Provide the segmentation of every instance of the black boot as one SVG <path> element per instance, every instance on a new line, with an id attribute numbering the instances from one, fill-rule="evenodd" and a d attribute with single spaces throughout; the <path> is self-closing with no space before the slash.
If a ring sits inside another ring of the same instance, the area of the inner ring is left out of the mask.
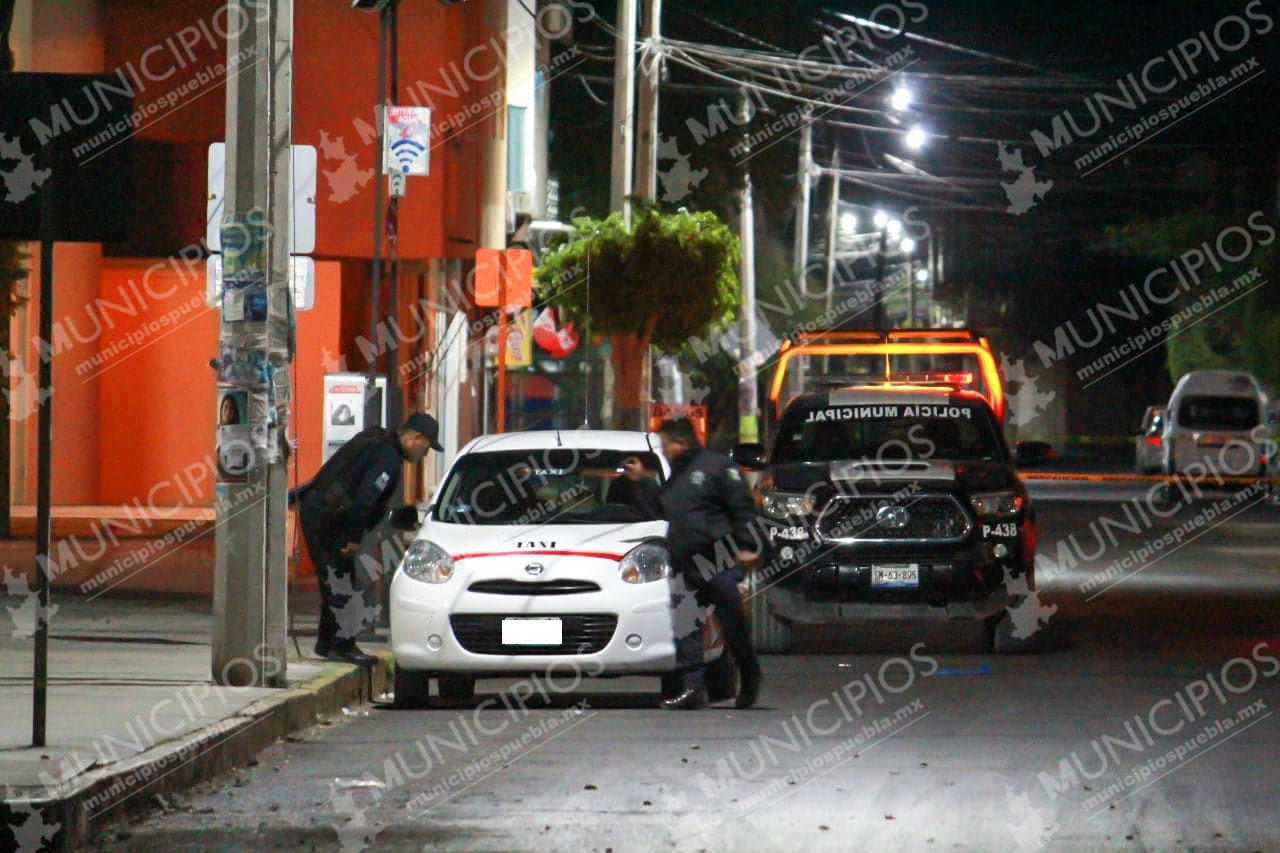
<path id="1" fill-rule="evenodd" d="M 695 687 L 690 687 L 675 696 L 661 700 L 660 707 L 665 710 L 696 710 L 707 703 L 707 696 L 702 689 Z"/>
<path id="2" fill-rule="evenodd" d="M 735 701 L 735 706 L 740 709 L 746 709 L 752 707 L 758 699 L 762 678 L 762 674 L 758 663 L 753 661 L 749 666 L 743 667 L 740 673 L 740 682 L 739 691 Z"/>

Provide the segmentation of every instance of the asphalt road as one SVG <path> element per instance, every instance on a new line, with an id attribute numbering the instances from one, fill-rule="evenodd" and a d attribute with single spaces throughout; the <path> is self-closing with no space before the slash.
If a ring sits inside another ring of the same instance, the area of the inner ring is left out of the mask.
<path id="1" fill-rule="evenodd" d="M 655 682 L 637 679 L 579 683 L 567 670 L 555 681 L 482 681 L 476 702 L 465 708 L 406 712 L 382 705 L 362 708 L 274 747 L 255 765 L 157 810 L 146 819 L 102 839 L 102 849 L 589 850 L 1036 850 L 1280 849 L 1280 729 L 1273 712 L 1280 704 L 1280 571 L 1276 532 L 1280 511 L 1246 495 L 1219 494 L 1164 505 L 1135 522 L 1139 508 L 1110 485 L 1035 486 L 1041 520 L 1037 654 L 998 656 L 981 652 L 981 634 L 973 624 L 880 626 L 851 632 L 813 631 L 798 636 L 804 653 L 768 657 L 762 706 L 745 712 L 724 706 L 688 714 L 657 711 Z M 1145 548 L 1152 552 L 1133 569 L 1122 561 Z"/>

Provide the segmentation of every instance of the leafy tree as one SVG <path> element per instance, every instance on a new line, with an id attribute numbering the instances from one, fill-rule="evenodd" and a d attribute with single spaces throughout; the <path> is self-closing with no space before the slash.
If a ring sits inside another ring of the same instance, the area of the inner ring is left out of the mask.
<path id="1" fill-rule="evenodd" d="M 672 352 L 690 339 L 730 323 L 740 298 L 736 269 L 740 254 L 740 244 L 723 222 L 712 213 L 685 211 L 666 214 L 648 206 L 634 209 L 632 230 L 626 229 L 620 212 L 603 219 L 584 217 L 573 220 L 577 236 L 548 252 L 534 273 L 540 297 L 559 306 L 569 319 L 588 326 L 591 332 L 609 336 L 616 391 L 614 425 L 632 428 L 641 421 L 643 365 L 650 345 Z"/>
<path id="2" fill-rule="evenodd" d="M 1183 293 L 1168 307 L 1175 323 L 1166 339 L 1166 361 L 1171 379 L 1175 381 L 1188 371 L 1208 369 L 1241 369 L 1251 371 L 1265 386 L 1280 387 L 1280 294 L 1275 287 L 1262 283 L 1273 281 L 1277 270 L 1276 232 L 1275 225 L 1256 214 L 1220 214 L 1186 213 L 1157 219 L 1139 218 L 1122 227 L 1106 231 L 1107 249 L 1167 265 L 1192 250 L 1217 254 L 1216 241 L 1226 228 L 1243 229 L 1252 235 L 1252 251 L 1237 263 L 1223 261 L 1220 273 L 1210 262 L 1199 269 L 1200 284 Z M 1180 319 L 1177 313 L 1212 291 L 1218 295 L 1213 303 L 1187 319 Z M 1228 244 L 1233 252 L 1241 248 L 1240 240 L 1231 238 Z M 1246 283 L 1255 275 L 1257 284 Z"/>

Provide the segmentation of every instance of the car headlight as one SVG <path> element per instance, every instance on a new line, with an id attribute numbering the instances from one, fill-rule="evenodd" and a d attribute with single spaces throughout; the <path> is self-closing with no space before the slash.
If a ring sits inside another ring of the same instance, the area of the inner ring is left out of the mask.
<path id="1" fill-rule="evenodd" d="M 652 582 L 672 577 L 673 573 L 667 549 L 661 545 L 654 543 L 644 543 L 629 551 L 619 563 L 620 576 L 624 582 L 635 584 Z"/>
<path id="2" fill-rule="evenodd" d="M 407 550 L 400 564 L 400 569 L 408 576 L 421 582 L 437 584 L 447 582 L 452 577 L 455 563 L 448 554 L 434 543 L 426 540 L 415 540 Z"/>
<path id="3" fill-rule="evenodd" d="M 1025 502 L 1025 497 L 1022 493 L 1015 491 L 988 492 L 970 496 L 971 504 L 979 517 L 1001 519 L 1014 517 L 1021 512 Z"/>
<path id="4" fill-rule="evenodd" d="M 809 495 L 778 492 L 770 492 L 764 494 L 762 499 L 761 508 L 765 515 L 778 520 L 786 520 L 806 517 L 812 512 L 814 505 L 814 499 Z"/>

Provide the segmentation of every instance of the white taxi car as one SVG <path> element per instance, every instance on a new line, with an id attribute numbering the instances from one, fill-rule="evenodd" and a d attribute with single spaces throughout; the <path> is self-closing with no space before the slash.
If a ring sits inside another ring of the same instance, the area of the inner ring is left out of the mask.
<path id="1" fill-rule="evenodd" d="M 713 700 L 732 697 L 734 673 L 715 624 L 672 573 L 665 545 L 666 521 L 648 520 L 633 500 L 634 485 L 621 475 L 623 459 L 638 457 L 661 478 L 668 472 L 657 437 L 643 432 L 576 430 L 514 433 L 477 438 L 465 446 L 447 472 L 424 521 L 393 577 L 390 589 L 390 623 L 397 705 L 416 707 L 430 702 L 429 680 L 436 679 L 438 696 L 449 703 L 471 700 L 477 677 L 540 674 L 563 681 L 592 676 L 653 675 L 662 677 L 665 696 L 678 692 L 674 637 L 687 634 L 701 617 L 710 665 L 706 681 Z"/>

